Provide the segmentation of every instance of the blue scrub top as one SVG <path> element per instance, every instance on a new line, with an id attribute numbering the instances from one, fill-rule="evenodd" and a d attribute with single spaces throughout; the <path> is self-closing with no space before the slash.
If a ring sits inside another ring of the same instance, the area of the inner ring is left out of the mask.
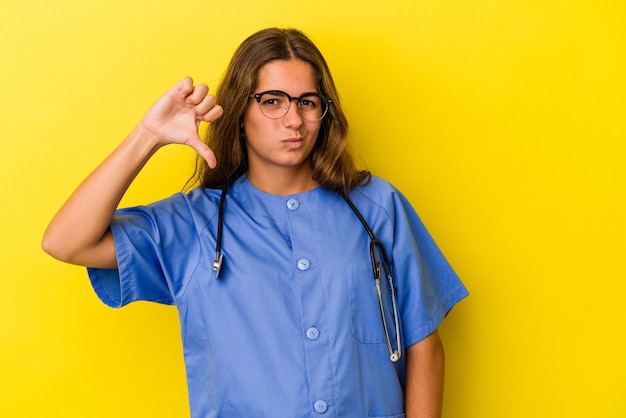
<path id="1" fill-rule="evenodd" d="M 224 262 L 218 281 L 212 268 L 215 255 L 219 190 L 197 188 L 187 194 L 179 193 L 152 205 L 118 210 L 111 224 L 117 252 L 118 269 L 88 269 L 91 281 L 98 296 L 108 305 L 118 308 L 137 299 L 176 305 L 179 311 L 192 417 L 404 417 L 405 357 L 395 364 L 390 361 L 378 305 L 369 254 L 369 236 L 345 201 L 338 194 L 319 187 L 304 193 L 287 196 L 272 195 L 258 190 L 243 176 L 228 190 L 225 205 L 222 246 Z M 380 240 L 384 243 L 394 272 L 404 349 L 435 331 L 452 306 L 469 294 L 406 199 L 392 185 L 374 176 L 368 184 L 355 189 L 349 196 Z"/>

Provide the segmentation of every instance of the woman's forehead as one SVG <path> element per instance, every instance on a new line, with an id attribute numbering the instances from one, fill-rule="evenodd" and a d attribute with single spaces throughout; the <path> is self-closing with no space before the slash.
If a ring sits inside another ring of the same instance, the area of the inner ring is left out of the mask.
<path id="1" fill-rule="evenodd" d="M 292 59 L 287 61 L 283 60 L 272 61 L 262 66 L 257 75 L 257 90 L 281 90 L 291 94 L 299 95 L 300 93 L 314 91 L 318 91 L 317 75 L 316 71 L 310 63 L 297 59 Z"/>

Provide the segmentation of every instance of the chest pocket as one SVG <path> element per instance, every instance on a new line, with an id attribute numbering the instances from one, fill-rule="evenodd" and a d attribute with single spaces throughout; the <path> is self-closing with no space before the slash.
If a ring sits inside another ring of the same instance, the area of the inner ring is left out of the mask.
<path id="1" fill-rule="evenodd" d="M 380 313 L 379 303 L 370 262 L 360 262 L 346 265 L 346 274 L 350 309 L 351 329 L 353 335 L 360 343 L 385 343 L 386 341 Z"/>

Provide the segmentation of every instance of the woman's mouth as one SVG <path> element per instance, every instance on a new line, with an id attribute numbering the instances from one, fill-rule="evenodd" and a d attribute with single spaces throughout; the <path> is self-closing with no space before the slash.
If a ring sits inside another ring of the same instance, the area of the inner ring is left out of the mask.
<path id="1" fill-rule="evenodd" d="M 283 140 L 282 142 L 287 145 L 291 147 L 296 147 L 303 143 L 304 139 L 301 137 L 296 137 L 292 138 L 288 138 Z"/>

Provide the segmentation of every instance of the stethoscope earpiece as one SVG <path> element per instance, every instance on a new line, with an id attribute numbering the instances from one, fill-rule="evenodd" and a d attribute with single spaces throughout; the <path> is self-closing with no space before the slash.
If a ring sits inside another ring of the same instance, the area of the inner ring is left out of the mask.
<path id="1" fill-rule="evenodd" d="M 216 255 L 215 259 L 213 263 L 213 269 L 215 272 L 215 278 L 218 280 L 221 269 L 223 261 L 223 254 L 221 250 L 222 233 L 223 221 L 224 204 L 227 191 L 227 186 L 222 191 L 219 202 L 218 211 L 218 224 L 216 242 Z"/>
<path id="2" fill-rule="evenodd" d="M 223 261 L 223 257 L 224 257 L 223 253 L 217 251 L 216 256 L 216 257 L 213 263 L 213 269 L 215 272 L 215 278 L 218 280 L 221 269 Z"/>

